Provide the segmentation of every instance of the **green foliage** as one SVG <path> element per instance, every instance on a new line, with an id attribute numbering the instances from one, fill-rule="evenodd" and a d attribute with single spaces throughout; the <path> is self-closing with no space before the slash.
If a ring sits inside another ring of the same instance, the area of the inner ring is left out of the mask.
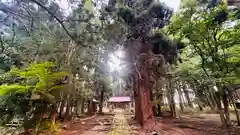
<path id="1" fill-rule="evenodd" d="M 190 71 L 185 70 L 189 75 L 193 73 L 201 72 L 212 78 L 217 82 L 228 83 L 235 83 L 239 82 L 239 59 L 238 55 L 240 52 L 238 48 L 239 44 L 238 36 L 240 35 L 240 32 L 238 28 L 238 21 L 235 21 L 235 26 L 226 26 L 230 22 L 234 21 L 231 17 L 232 11 L 228 10 L 226 5 L 222 2 L 216 6 L 209 8 L 205 8 L 201 6 L 197 6 L 196 4 L 189 5 L 187 4 L 181 8 L 179 12 L 172 17 L 170 25 L 165 28 L 166 32 L 171 35 L 178 40 L 181 40 L 188 44 L 188 50 L 186 51 L 191 51 L 193 53 L 189 57 L 194 57 L 198 59 L 199 63 L 193 64 L 196 67 L 192 67 L 188 62 L 192 62 L 197 61 L 192 58 L 184 62 L 187 67 L 185 69 L 190 68 Z M 184 67 L 184 64 L 180 64 L 180 67 Z M 199 66 L 201 70 L 196 70 Z M 184 70 L 180 68 L 178 69 L 184 71 Z"/>
<path id="2" fill-rule="evenodd" d="M 3 109 L 3 115 L 9 119 L 5 123 L 9 122 L 10 118 L 7 114 L 14 116 L 28 117 L 32 122 L 24 121 L 24 127 L 33 128 L 38 122 L 41 113 L 45 113 L 49 116 L 51 114 L 52 106 L 61 101 L 68 100 L 64 97 L 71 97 L 74 103 L 76 99 L 89 98 L 93 96 L 97 96 L 97 92 L 98 88 L 95 87 L 96 81 L 100 81 L 104 83 L 107 92 L 111 92 L 110 83 L 104 79 L 108 76 L 106 65 L 108 58 L 108 53 L 115 49 L 115 44 L 120 43 L 115 40 L 122 41 L 125 37 L 120 39 L 119 36 L 123 30 L 116 27 L 113 33 L 117 35 L 115 39 L 107 38 L 110 34 L 105 31 L 110 23 L 110 18 L 100 20 L 99 15 L 100 11 L 98 6 L 92 0 L 78 1 L 68 1 L 68 5 L 72 6 L 68 11 L 60 9 L 62 8 L 57 1 L 41 1 L 35 0 L 19 2 L 15 0 L 9 2 L 0 2 L 3 6 L 0 15 L 4 28 L 2 36 L 3 46 L 1 46 L 0 51 L 5 50 L 1 52 L 0 61 L 0 69 L 3 69 L 3 74 L 0 74 L 0 91 L 2 103 L 1 108 L 1 112 Z M 66 75 L 68 78 L 62 82 Z M 19 15 L 19 10 L 23 16 Z M 110 32 L 112 27 L 108 27 Z M 6 111 L 6 107 L 11 108 Z M 69 78 L 72 74 L 73 79 Z M 22 105 L 23 101 L 26 108 Z M 69 72 L 60 72 L 66 70 Z M 78 79 L 75 78 L 78 73 Z M 16 111 L 17 107 L 20 111 Z M 32 115 L 31 120 L 29 115 Z"/>
<path id="3" fill-rule="evenodd" d="M 61 88 L 59 86 L 55 86 L 55 83 L 62 80 L 68 74 L 65 72 L 56 72 L 54 68 L 55 66 L 53 63 L 49 62 L 44 62 L 42 63 L 37 63 L 39 64 L 33 63 L 35 64 L 31 64 L 25 69 L 21 69 L 13 68 L 10 72 L 11 74 L 15 76 L 19 76 L 20 78 L 25 79 L 25 84 L 19 85 L 21 84 L 17 84 L 7 85 L 5 84 L 0 87 L 1 94 L 8 94 L 12 92 L 26 92 L 31 89 L 32 92 L 35 93 L 42 94 L 40 95 L 44 96 L 42 92 L 49 92 L 52 90 Z"/>
<path id="4" fill-rule="evenodd" d="M 30 125 L 30 128 L 35 125 L 30 123 L 36 123 L 40 118 L 39 114 L 43 114 L 49 112 L 51 113 L 51 108 L 48 108 L 47 106 L 56 104 L 55 96 L 53 91 L 61 91 L 64 85 L 59 85 L 59 82 L 63 81 L 63 79 L 67 74 L 67 72 L 63 72 L 57 71 L 56 67 L 53 63 L 49 62 L 44 62 L 40 63 L 34 63 L 30 65 L 24 69 L 13 68 L 8 74 L 7 72 L 5 77 L 10 74 L 12 76 L 21 78 L 23 80 L 18 83 L 11 82 L 11 84 L 2 84 L 0 87 L 0 93 L 1 97 L 0 98 L 2 101 L 0 107 L 1 111 L 0 115 L 7 118 L 1 122 L 6 123 L 8 122 L 15 116 L 29 117 L 25 113 L 29 113 L 33 115 L 30 120 L 24 122 L 25 125 Z M 51 126 L 47 128 L 52 128 Z"/>
<path id="5" fill-rule="evenodd" d="M 195 102 L 202 103 L 213 108 L 215 103 L 213 97 L 215 91 L 213 88 L 217 86 L 220 91 L 224 85 L 235 84 L 239 84 L 240 80 L 239 71 L 240 53 L 239 46 L 240 41 L 238 37 L 240 36 L 239 25 L 239 21 L 234 17 L 235 11 L 230 10 L 225 3 L 221 2 L 216 5 L 209 6 L 209 4 L 196 2 L 198 1 L 192 0 L 194 1 L 183 1 L 180 10 L 174 14 L 169 25 L 164 28 L 164 32 L 168 34 L 172 38 L 183 43 L 187 46 L 181 50 L 181 61 L 174 67 L 173 71 L 175 86 L 177 88 L 181 88 L 185 89 L 187 87 L 192 89 L 194 94 L 196 97 Z M 209 103 L 210 100 L 214 102 Z"/>
<path id="6" fill-rule="evenodd" d="M 28 88 L 25 86 L 24 86 L 17 84 L 12 84 L 10 85 L 4 84 L 0 86 L 0 96 L 3 95 L 9 94 L 12 93 L 23 93 L 27 92 Z"/>

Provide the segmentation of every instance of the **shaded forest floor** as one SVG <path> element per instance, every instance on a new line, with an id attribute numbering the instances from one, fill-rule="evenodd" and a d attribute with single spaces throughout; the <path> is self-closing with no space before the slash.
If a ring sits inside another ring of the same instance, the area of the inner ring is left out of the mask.
<path id="1" fill-rule="evenodd" d="M 64 125 L 67 127 L 62 128 L 61 131 L 60 135 L 79 135 L 84 133 L 84 132 L 92 130 L 95 126 L 96 127 L 98 128 L 94 129 L 94 131 L 93 133 L 96 132 L 96 135 L 100 135 L 101 134 L 97 133 L 101 131 L 108 132 L 112 123 L 114 115 L 106 114 L 108 115 L 97 115 L 90 117 L 82 119 L 76 120 L 73 122 L 64 123 Z M 102 128 L 104 125 L 104 129 Z M 90 134 L 94 135 L 92 133 Z"/>
<path id="2" fill-rule="evenodd" d="M 155 131 L 157 132 L 161 135 L 240 135 L 240 127 L 236 127 L 222 128 L 220 124 L 219 116 L 216 114 L 202 114 L 201 116 L 185 115 L 183 115 L 176 119 L 170 118 L 163 118 L 155 121 L 155 125 L 154 125 L 152 130 L 145 129 L 141 129 L 135 121 L 131 119 L 127 119 L 129 120 L 129 124 L 134 131 L 136 135 L 146 135 L 150 134 Z"/>
<path id="3" fill-rule="evenodd" d="M 230 127 L 226 129 L 221 127 L 219 117 L 217 114 L 209 114 L 189 115 L 182 115 L 178 118 L 175 119 L 171 118 L 162 118 L 156 120 L 152 129 L 143 129 L 132 119 L 132 115 L 126 114 L 125 115 L 118 112 L 115 116 L 111 115 L 95 116 L 86 120 L 80 120 L 70 124 L 67 129 L 62 129 L 61 135 L 111 135 L 114 130 L 114 135 L 123 135 L 123 131 L 125 133 L 128 128 L 129 134 L 134 135 L 150 135 L 154 132 L 158 132 L 159 135 L 240 135 L 240 127 Z M 116 126 L 118 128 L 115 130 Z"/>

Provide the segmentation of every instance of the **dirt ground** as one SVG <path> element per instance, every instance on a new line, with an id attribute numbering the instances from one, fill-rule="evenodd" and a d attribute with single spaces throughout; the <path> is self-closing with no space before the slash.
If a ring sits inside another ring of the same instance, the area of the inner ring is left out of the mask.
<path id="1" fill-rule="evenodd" d="M 108 115 L 98 115 L 87 118 L 85 118 L 82 120 L 77 120 L 74 122 L 64 124 L 68 126 L 66 128 L 62 128 L 61 131 L 60 135 L 78 135 L 82 134 L 87 131 L 91 130 L 92 128 L 96 126 L 100 126 L 104 125 L 109 126 L 111 125 L 112 121 L 114 115 L 112 114 L 113 115 L 106 114 Z M 96 135 L 98 134 L 98 131 L 96 131 Z"/>
<path id="2" fill-rule="evenodd" d="M 174 119 L 172 118 L 165 118 L 157 119 L 152 126 L 151 130 L 142 128 L 133 120 L 132 115 L 127 114 L 129 115 L 125 115 L 125 117 L 127 121 L 127 126 L 129 126 L 131 131 L 131 135 L 152 135 L 154 131 L 155 132 L 156 132 L 160 135 L 240 135 L 240 127 L 230 127 L 226 129 L 221 127 L 219 118 L 217 114 L 202 114 L 197 116 L 193 115 L 183 115 L 179 117 Z M 109 135 L 112 131 L 114 123 L 114 122 L 113 118 L 117 116 L 115 115 L 106 115 L 102 116 L 96 116 L 87 120 L 82 121 L 82 120 L 77 121 L 74 123 L 70 124 L 70 126 L 66 129 L 62 129 L 61 135 Z M 118 135 L 115 132 L 114 135 Z M 122 129 L 126 129 L 124 128 L 119 128 Z"/>
<path id="3" fill-rule="evenodd" d="M 153 126 L 152 130 L 146 129 L 141 129 L 135 121 L 131 119 L 129 119 L 129 124 L 134 131 L 136 135 L 146 135 L 151 134 L 154 132 L 156 132 L 161 135 L 240 135 L 240 127 L 236 127 L 222 128 L 220 124 L 219 117 L 215 114 L 207 115 L 209 114 L 205 115 L 199 116 L 190 116 L 186 115 L 176 119 L 170 118 L 165 118 L 158 120 L 156 120 L 154 125 Z"/>

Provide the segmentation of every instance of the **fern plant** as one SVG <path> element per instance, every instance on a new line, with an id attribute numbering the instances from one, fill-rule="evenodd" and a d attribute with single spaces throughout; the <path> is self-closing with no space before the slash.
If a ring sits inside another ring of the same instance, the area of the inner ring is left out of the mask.
<path id="1" fill-rule="evenodd" d="M 13 84 L 7 85 L 9 84 L 4 84 L 0 86 L 0 95 L 5 95 L 11 93 L 20 92 L 18 93 L 25 92 L 27 91 L 27 87 L 19 84 Z"/>
<path id="2" fill-rule="evenodd" d="M 44 62 L 40 63 L 37 63 L 31 64 L 25 69 L 20 69 L 14 68 L 10 71 L 12 75 L 18 76 L 21 78 L 25 79 L 25 84 L 19 85 L 17 86 L 22 89 L 19 90 L 13 87 L 14 85 L 16 88 L 16 84 L 3 86 L 6 87 L 4 88 L 9 87 L 9 89 L 1 90 L 0 93 L 6 94 L 10 92 L 26 92 L 27 89 L 31 89 L 31 91 L 33 94 L 37 94 L 41 96 L 47 100 L 49 100 L 50 103 L 53 103 L 52 99 L 50 99 L 54 97 L 49 93 L 53 90 L 59 89 L 60 88 L 64 86 L 55 85 L 55 84 L 63 79 L 67 74 L 66 72 L 54 71 L 54 69 L 55 65 L 53 63 L 49 62 Z M 25 87 L 25 91 L 24 89 Z"/>
<path id="3" fill-rule="evenodd" d="M 13 68 L 11 69 L 10 73 L 12 76 L 21 78 L 22 80 L 21 82 L 9 84 L 2 84 L 0 87 L 0 96 L 8 95 L 21 94 L 30 95 L 28 99 L 24 99 L 29 102 L 24 106 L 28 106 L 29 110 L 25 110 L 25 116 L 27 113 L 33 114 L 33 119 L 29 121 L 30 120 L 24 121 L 25 125 L 31 125 L 29 126 L 23 126 L 29 128 L 34 128 L 37 122 L 41 119 L 41 115 L 46 113 L 48 112 L 45 112 L 50 110 L 48 117 L 52 117 L 51 118 L 53 122 L 52 124 L 55 124 L 56 107 L 56 103 L 55 96 L 53 91 L 57 91 L 61 89 L 64 85 L 59 85 L 59 82 L 63 80 L 63 79 L 67 74 L 67 72 L 56 71 L 55 66 L 53 63 L 49 62 L 44 62 L 40 63 L 36 63 L 30 64 L 27 68 L 23 69 Z M 43 107 L 36 107 L 39 106 L 38 104 L 45 106 L 44 107 L 49 109 L 43 109 Z M 26 123 L 30 123 L 31 124 L 26 124 Z M 51 108 L 49 108 L 50 104 Z"/>

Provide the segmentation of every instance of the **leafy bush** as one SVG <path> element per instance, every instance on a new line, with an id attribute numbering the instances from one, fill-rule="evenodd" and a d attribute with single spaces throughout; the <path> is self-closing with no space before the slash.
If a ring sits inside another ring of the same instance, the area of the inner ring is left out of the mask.
<path id="1" fill-rule="evenodd" d="M 42 115 L 46 115 L 50 122 L 52 110 L 56 110 L 55 106 L 56 106 L 55 96 L 53 91 L 62 90 L 60 89 L 64 86 L 59 84 L 67 74 L 68 73 L 64 72 L 56 71 L 54 63 L 49 62 L 45 62 L 41 63 L 35 63 L 31 64 L 25 69 L 12 68 L 10 72 L 6 73 L 8 78 L 13 78 L 15 77 L 20 78 L 21 81 L 16 81 L 15 83 L 11 79 L 10 83 L 4 82 L 0 87 L 0 116 L 6 119 L 1 119 L 1 124 L 5 124 L 10 122 L 14 116 L 19 116 L 24 117 L 23 125 L 25 129 L 34 129 L 37 124 L 41 118 Z M 40 124 L 40 129 L 47 129 L 51 132 L 56 130 L 55 120 L 52 124 Z M 5 78 L 1 79 L 6 81 L 6 77 L 6 76 L 3 75 Z M 45 120 L 40 123 L 47 123 Z"/>

